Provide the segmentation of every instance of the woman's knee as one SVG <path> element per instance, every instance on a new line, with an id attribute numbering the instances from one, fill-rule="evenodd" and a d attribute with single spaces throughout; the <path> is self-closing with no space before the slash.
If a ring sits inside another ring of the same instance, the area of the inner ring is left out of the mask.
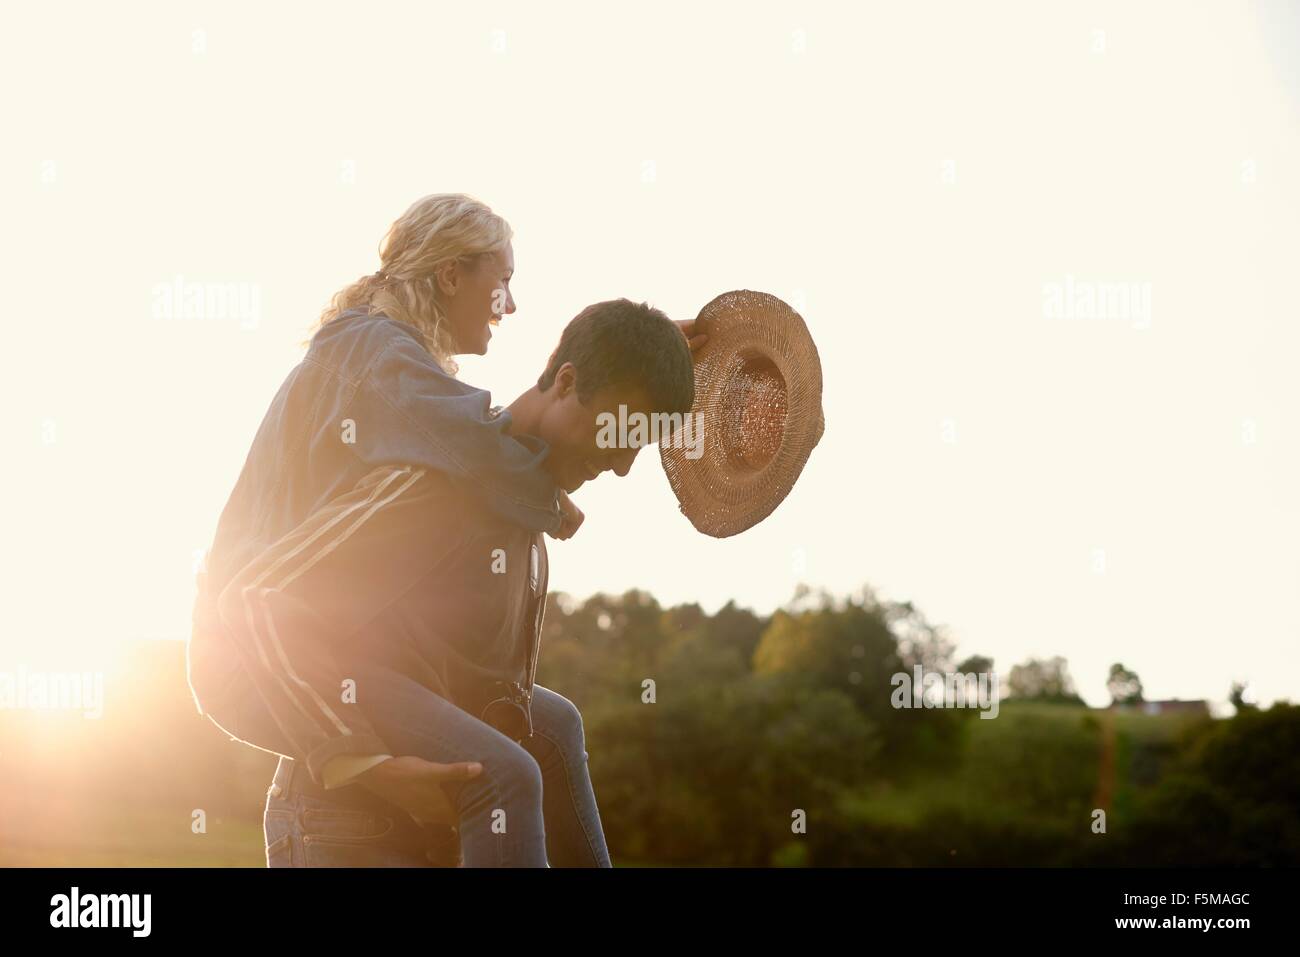
<path id="1" fill-rule="evenodd" d="M 517 743 L 506 739 L 476 760 L 484 767 L 480 775 L 462 783 L 468 806 L 461 806 L 462 813 L 473 810 L 473 805 L 491 802 L 541 808 L 543 785 L 541 769 L 536 759 Z"/>

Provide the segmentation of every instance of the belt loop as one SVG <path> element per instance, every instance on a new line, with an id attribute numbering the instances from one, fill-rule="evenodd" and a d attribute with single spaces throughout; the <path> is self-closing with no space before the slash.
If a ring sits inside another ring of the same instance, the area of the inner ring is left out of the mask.
<path id="1" fill-rule="evenodd" d="M 288 796 L 292 791 L 292 785 L 295 768 L 295 761 L 284 756 L 278 764 L 270 791 L 272 797 Z"/>

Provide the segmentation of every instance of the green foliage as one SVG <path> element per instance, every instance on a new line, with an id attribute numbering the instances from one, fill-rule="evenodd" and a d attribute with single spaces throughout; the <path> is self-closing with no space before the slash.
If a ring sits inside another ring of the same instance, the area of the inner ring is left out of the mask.
<path id="1" fill-rule="evenodd" d="M 1256 706 L 1252 703 L 1245 701 L 1245 694 L 1248 684 L 1234 680 L 1230 687 L 1229 701 L 1237 712 L 1248 710 L 1254 710 Z"/>
<path id="2" fill-rule="evenodd" d="M 1078 704 L 1063 659 L 1027 663 L 1012 673 L 1018 696 L 1002 701 L 996 719 L 965 709 L 895 709 L 891 676 L 919 665 L 929 671 L 987 672 L 994 663 L 977 654 L 952 667 L 952 643 L 911 604 L 879 602 L 868 590 L 846 602 L 806 593 L 768 619 L 730 604 L 710 616 L 695 604 L 664 608 L 645 591 L 578 601 L 552 596 L 537 680 L 575 700 L 583 714 L 591 772 L 614 863 L 650 865 L 852 866 L 1300 864 L 1300 707 L 1242 708 L 1234 718 L 1089 709 Z M 230 741 L 195 711 L 185 684 L 184 647 L 175 642 L 142 642 L 124 665 L 103 720 L 0 711 L 0 864 L 264 865 L 259 824 L 275 757 Z M 1091 831 L 1093 805 L 1108 796 L 1106 834 Z M 192 834 L 189 815 L 198 807 L 207 813 L 207 834 Z"/>
<path id="3" fill-rule="evenodd" d="M 1139 703 L 1144 700 L 1142 683 L 1138 675 L 1126 668 L 1120 663 L 1116 663 L 1111 666 L 1107 683 L 1107 689 L 1112 698 L 1112 705 L 1126 705 Z"/>
<path id="4" fill-rule="evenodd" d="M 1069 674 L 1066 661 L 1063 657 L 1057 656 L 1046 660 L 1032 659 L 1012 667 L 1008 681 L 1010 694 L 1018 699 L 1063 704 L 1082 705 L 1083 701 L 1076 692 L 1073 680 Z"/>
<path id="5" fill-rule="evenodd" d="M 1158 783 L 1137 799 L 1131 822 L 1123 831 L 1113 856 L 1116 861 L 1140 860 L 1151 865 L 1232 866 L 1295 866 L 1300 860 L 1300 707 L 1280 703 L 1267 710 L 1247 709 L 1228 721 L 1199 721 L 1188 726 Z"/>

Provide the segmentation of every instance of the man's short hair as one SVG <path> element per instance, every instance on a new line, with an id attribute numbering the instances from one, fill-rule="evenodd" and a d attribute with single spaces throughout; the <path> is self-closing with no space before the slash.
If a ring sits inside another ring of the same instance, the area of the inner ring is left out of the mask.
<path id="1" fill-rule="evenodd" d="M 651 401 L 653 412 L 690 412 L 694 399 L 693 363 L 686 339 L 679 328 L 661 311 L 644 303 L 636 303 L 625 298 L 592 304 L 585 308 L 564 329 L 560 342 L 538 380 L 538 388 L 544 392 L 553 384 L 558 368 L 571 361 L 577 373 L 578 400 L 586 403 L 595 392 L 608 387 L 638 386 L 643 388 Z"/>

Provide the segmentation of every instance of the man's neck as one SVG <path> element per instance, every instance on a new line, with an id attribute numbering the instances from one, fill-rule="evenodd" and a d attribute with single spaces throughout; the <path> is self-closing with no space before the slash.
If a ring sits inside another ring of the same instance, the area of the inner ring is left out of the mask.
<path id="1" fill-rule="evenodd" d="M 511 417 L 510 425 L 507 431 L 511 434 L 527 434 L 535 436 L 539 434 L 543 403 L 542 393 L 535 385 L 515 399 L 507 408 Z"/>

